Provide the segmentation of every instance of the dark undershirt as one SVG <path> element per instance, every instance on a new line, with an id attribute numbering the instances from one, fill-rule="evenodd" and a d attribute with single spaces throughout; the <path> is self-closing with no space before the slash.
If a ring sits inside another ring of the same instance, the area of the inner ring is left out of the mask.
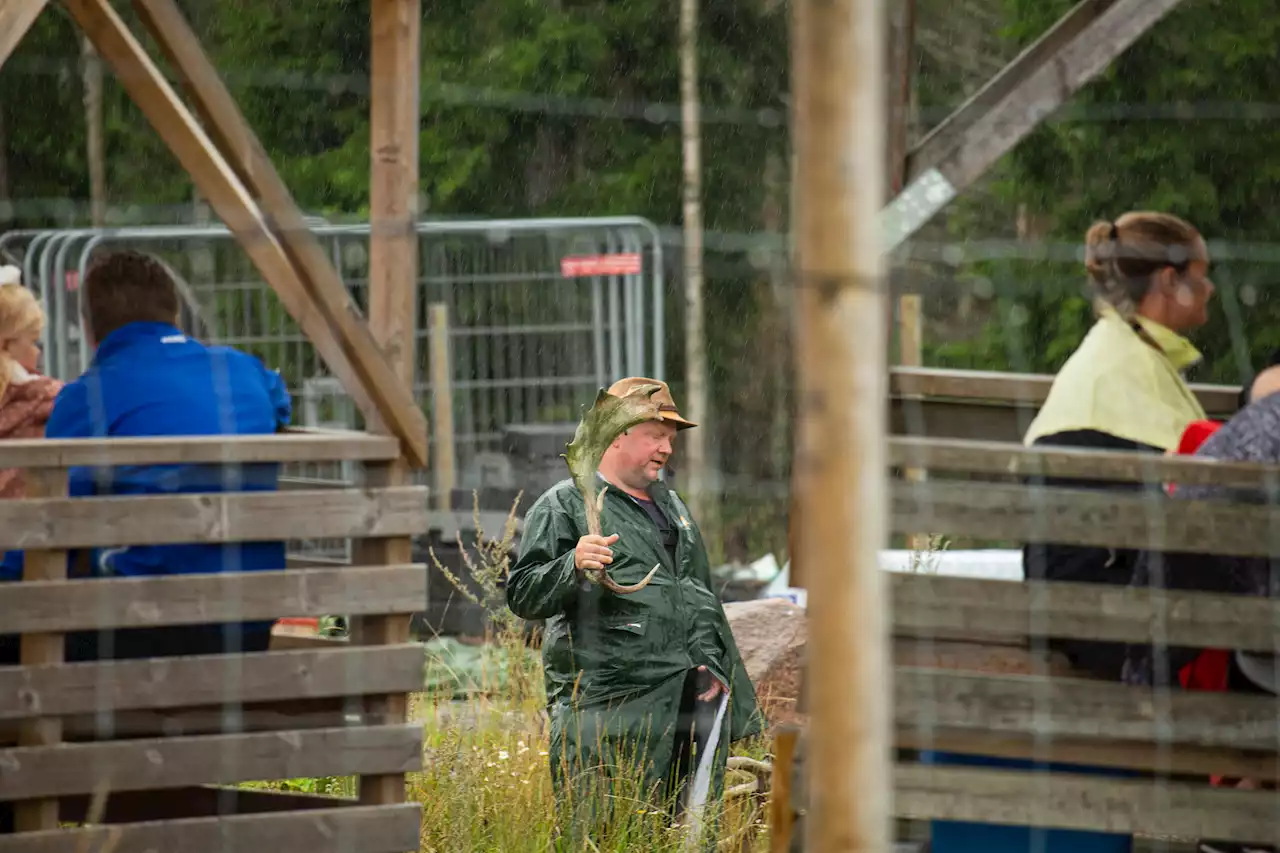
<path id="1" fill-rule="evenodd" d="M 671 558 L 673 567 L 676 561 L 676 547 L 678 540 L 678 533 L 675 527 L 666 516 L 655 501 L 635 498 L 635 502 L 645 511 L 657 528 L 661 542 L 666 549 Z"/>

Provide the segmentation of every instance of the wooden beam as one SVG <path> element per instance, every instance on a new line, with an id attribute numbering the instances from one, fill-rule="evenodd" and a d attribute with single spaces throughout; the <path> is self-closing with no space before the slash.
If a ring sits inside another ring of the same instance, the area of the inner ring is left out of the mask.
<path id="1" fill-rule="evenodd" d="M 1270 843 L 1275 833 L 1275 792 L 1261 790 L 1251 791 L 1166 781 L 1105 779 L 1090 775 L 1008 771 L 919 765 L 899 765 L 894 772 L 894 808 L 902 817 L 971 821 L 1170 837 L 1201 838 Z"/>
<path id="2" fill-rule="evenodd" d="M 37 710 L 56 716 L 93 713 L 100 710 L 167 709 L 214 705 L 224 702 L 245 703 L 333 697 L 422 688 L 423 652 L 416 643 L 375 648 L 344 646 L 314 650 L 202 656 L 0 668 L 0 720 L 30 718 Z"/>
<path id="3" fill-rule="evenodd" d="M 1187 745 L 1267 751 L 1276 751 L 1276 697 L 1172 690 L 1159 697 L 1154 689 L 1078 678 L 990 675 L 898 666 L 893 677 L 895 724 L 901 728 L 969 730 L 1043 737 L 1160 743 L 1175 750 Z"/>
<path id="4" fill-rule="evenodd" d="M 327 433 L 292 432 L 268 435 L 203 436 L 91 439 L 18 439 L 0 442 L 0 468 L 47 468 L 56 467 L 197 464 L 246 464 L 276 462 L 377 461 L 398 458 L 400 446 L 394 439 L 357 432 L 335 431 Z"/>
<path id="5" fill-rule="evenodd" d="M 799 0 L 793 3 L 792 54 L 795 68 L 797 204 L 797 308 L 798 438 L 795 462 L 799 487 L 798 556 L 804 559 L 809 599 L 810 638 L 805 681 L 811 721 L 808 768 L 810 800 L 804 835 L 812 850 L 835 852 L 887 849 L 890 807 L 883 780 L 889 772 L 888 655 L 884 577 L 876 558 L 885 541 L 884 400 L 887 380 L 884 266 L 876 214 L 884 193 L 883 3 L 852 0 Z M 844 560 L 830 560 L 832 543 L 841 543 Z"/>
<path id="6" fill-rule="evenodd" d="M 1015 477 L 1042 476 L 1056 478 L 1079 478 L 1133 483 L 1249 487 L 1265 490 L 1280 488 L 1280 465 L 1229 461 L 1197 457 L 1166 457 L 1151 453 L 1046 447 L 1025 447 L 1020 444 L 910 437 L 895 437 L 889 440 L 890 465 L 931 470 L 988 474 Z"/>
<path id="7" fill-rule="evenodd" d="M 927 166 L 923 157 L 918 158 L 910 184 L 881 214 L 890 249 L 899 245 L 988 169 L 1175 7 L 1181 0 L 1116 0 L 1090 20 L 1088 10 L 1077 9 L 1052 43 L 1033 51 L 1031 59 L 1023 60 L 1022 76 L 1012 72 L 988 97 L 993 103 L 978 116 L 968 118 L 968 126 L 951 136 L 950 131 L 927 148 L 936 159 Z"/>
<path id="8" fill-rule="evenodd" d="M 894 573 L 891 579 L 893 632 L 927 638 L 976 636 L 990 641 L 998 637 L 1024 643 L 1028 636 L 1080 638 L 1111 642 L 1149 643 L 1158 626 L 1161 642 L 1174 646 L 1272 651 L 1274 647 L 1274 625 L 1280 624 L 1280 601 L 1266 598 L 1155 590 L 1122 586 L 1035 581 L 1015 582 Z"/>
<path id="9" fill-rule="evenodd" d="M 421 805 L 415 804 L 378 807 L 343 806 L 292 813 L 230 815 L 130 824 L 112 824 L 0 837 L 0 853 L 79 853 L 90 850 L 117 853 L 148 853 L 165 850 L 187 853 L 223 853 L 227 851 L 270 851 L 274 853 L 400 853 L 417 845 L 421 831 Z"/>
<path id="10" fill-rule="evenodd" d="M 1274 533 L 1280 522 L 1280 507 L 1165 498 L 1162 494 L 1119 493 L 1115 491 L 979 483 L 935 480 L 927 483 L 895 482 L 892 488 L 892 525 L 895 532 L 904 533 L 918 530 L 988 541 L 1041 542 L 1241 556 L 1280 556 L 1280 543 Z"/>
<path id="11" fill-rule="evenodd" d="M 1082 0 L 1038 39 L 1024 50 L 954 112 L 931 130 L 907 155 L 906 173 L 908 181 L 916 179 L 927 169 L 936 167 L 950 151 L 963 141 L 966 133 L 984 115 L 996 107 L 1037 71 L 1053 60 L 1105 11 L 1115 4 L 1116 0 Z"/>
<path id="12" fill-rule="evenodd" d="M 36 631 L 61 632 L 97 629 L 132 628 L 278 619 L 282 616 L 318 616 L 336 613 L 354 614 L 411 613 L 421 609 L 426 590 L 426 568 L 422 565 L 359 567 L 156 577 L 8 583 L 0 600 L 0 622 L 7 632 L 20 633 Z"/>
<path id="13" fill-rule="evenodd" d="M 3 753 L 10 769 L 0 775 L 0 799 L 88 794 L 104 786 L 110 791 L 141 790 L 203 784 L 228 784 L 246 781 L 370 773 L 401 773 L 422 768 L 422 724 L 401 724 L 277 732 L 147 739 L 9 749 Z"/>
<path id="14" fill-rule="evenodd" d="M 151 60 L 107 0 L 68 0 L 66 7 L 193 180 L 199 190 L 243 247 L 246 253 L 367 418 L 380 423 L 384 418 L 415 464 L 425 464 L 425 420 L 406 389 L 385 380 L 391 370 L 352 312 L 351 301 L 326 291 L 312 291 L 267 218 L 229 164 Z M 268 209 L 267 214 L 278 215 L 285 211 Z"/>
<path id="15" fill-rule="evenodd" d="M 0 0 L 0 70 L 21 42 L 49 0 Z"/>
<path id="16" fill-rule="evenodd" d="M 428 524 L 427 488 L 403 486 L 389 489 L 329 489 L 316 491 L 193 493 L 141 497 L 35 498 L 12 502 L 0 515 L 0 548 L 31 549 L 105 547 L 123 547 L 160 544 L 245 542 L 318 538 L 342 538 L 368 536 L 411 536 L 426 532 Z"/>
<path id="17" fill-rule="evenodd" d="M 417 374 L 416 333 L 418 318 L 418 242 L 415 230 L 419 189 L 419 116 L 421 0 L 371 0 L 371 110 L 370 215 L 371 219 L 369 296 L 371 333 L 386 353 L 397 380 L 407 388 L 414 386 Z M 410 625 L 408 616 L 381 616 L 352 621 L 352 640 L 370 644 L 400 643 L 408 639 Z M 404 562 L 411 559 L 412 541 L 406 537 L 378 537 L 356 543 L 357 561 L 367 564 Z M 406 794 L 404 774 L 363 775 L 359 781 L 359 800 L 368 805 L 404 802 Z M 407 695 L 389 694 L 366 699 L 366 713 L 397 719 L 407 718 Z M 366 476 L 372 487 L 394 487 L 408 481 L 404 464 L 390 463 L 367 468 Z"/>

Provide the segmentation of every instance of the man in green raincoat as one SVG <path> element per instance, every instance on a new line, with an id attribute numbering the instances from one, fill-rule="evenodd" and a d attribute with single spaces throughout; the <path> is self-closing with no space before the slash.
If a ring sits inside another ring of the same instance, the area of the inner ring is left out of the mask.
<path id="1" fill-rule="evenodd" d="M 507 604 L 520 618 L 545 620 L 543 655 L 551 737 L 550 762 L 563 831 L 581 834 L 584 821 L 609 821 L 612 807 L 635 809 L 635 795 L 646 797 L 651 808 L 675 805 L 674 817 L 683 817 L 704 803 L 714 803 L 722 791 L 729 743 L 763 730 L 760 709 L 718 597 L 713 591 L 704 542 L 686 504 L 657 478 L 670 455 L 678 431 L 696 426 L 680 416 L 666 383 L 635 376 L 616 383 L 608 392 L 620 398 L 639 386 L 656 385 L 657 420 L 644 422 L 617 437 L 602 457 L 598 473 L 606 487 L 601 516 L 602 536 L 588 536 L 583 498 L 571 480 L 562 481 L 542 495 L 525 516 L 520 555 L 507 580 Z M 658 568 L 649 584 L 631 594 L 619 594 L 585 579 L 583 572 L 605 570 L 618 585 L 640 582 L 657 564 Z"/>

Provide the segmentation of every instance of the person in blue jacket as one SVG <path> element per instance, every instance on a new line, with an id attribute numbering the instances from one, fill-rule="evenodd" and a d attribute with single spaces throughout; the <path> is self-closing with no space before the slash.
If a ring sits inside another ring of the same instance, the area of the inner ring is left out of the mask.
<path id="1" fill-rule="evenodd" d="M 162 264 L 145 254 L 119 250 L 94 261 L 83 280 L 81 302 L 85 332 L 96 351 L 88 370 L 59 393 L 46 428 L 47 439 L 270 434 L 289 424 L 292 401 L 280 376 L 255 357 L 231 348 L 205 345 L 188 337 L 178 326 L 179 300 L 176 285 Z M 68 571 L 98 577 L 136 577 L 284 569 L 285 543 L 276 542 L 152 545 L 71 552 Z M 178 494 L 277 489 L 278 465 L 186 465 L 75 467 L 70 472 L 70 496 Z M 144 657 L 266 650 L 272 621 L 68 634 L 67 660 Z M 10 551 L 0 566 L 0 580 L 21 578 L 22 552 Z"/>

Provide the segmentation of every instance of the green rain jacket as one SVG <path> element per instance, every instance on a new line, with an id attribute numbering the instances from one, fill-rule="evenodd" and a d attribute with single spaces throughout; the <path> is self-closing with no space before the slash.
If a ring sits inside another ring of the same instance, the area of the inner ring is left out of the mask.
<path id="1" fill-rule="evenodd" d="M 730 702 L 717 748 L 727 758 L 728 743 L 762 731 L 762 715 L 722 606 L 712 589 L 709 565 L 702 537 L 682 499 L 659 482 L 650 493 L 679 533 L 674 566 L 656 526 L 636 500 L 612 486 L 606 493 L 601 519 L 604 535 L 618 534 L 609 571 L 613 579 L 623 585 L 638 583 L 656 563 L 661 566 L 648 586 L 631 595 L 618 595 L 584 580 L 573 566 L 576 541 L 587 532 L 583 499 L 571 480 L 565 480 L 542 495 L 525 516 L 520 556 L 507 581 L 507 603 L 522 619 L 544 619 L 543 657 L 551 736 L 552 776 L 558 790 L 564 786 L 566 770 L 575 778 L 622 764 L 634 767 L 637 755 L 643 755 L 645 788 L 663 785 L 671 776 L 676 722 L 686 673 L 704 665 L 730 688 Z M 711 794 L 722 791 L 724 762 L 718 754 Z"/>

